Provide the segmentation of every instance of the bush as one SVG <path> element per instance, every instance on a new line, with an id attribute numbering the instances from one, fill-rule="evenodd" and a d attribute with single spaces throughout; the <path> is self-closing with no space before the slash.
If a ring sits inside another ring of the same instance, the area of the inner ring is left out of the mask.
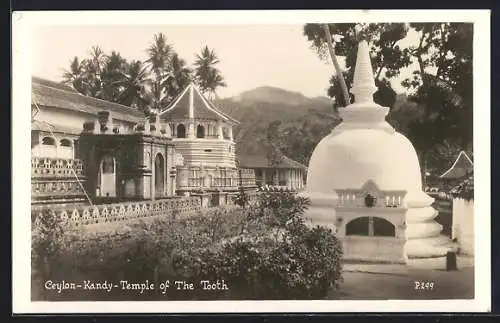
<path id="1" fill-rule="evenodd" d="M 146 294 L 103 293 L 71 294 L 70 298 L 99 300 L 104 299 L 122 300 L 173 299 L 324 299 L 332 289 L 336 289 L 341 281 L 341 246 L 330 230 L 318 227 L 310 228 L 304 224 L 303 213 L 307 208 L 309 201 L 289 192 L 272 192 L 260 196 L 255 207 L 235 210 L 221 208 L 206 210 L 189 218 L 179 219 L 165 218 L 149 219 L 130 225 L 128 229 L 106 234 L 89 234 L 67 229 L 63 221 L 54 216 L 44 216 L 46 224 L 33 231 L 34 266 L 40 268 L 41 258 L 55 270 L 40 271 L 39 281 L 50 279 L 88 279 L 118 281 L 124 279 L 137 282 L 148 280 L 158 286 L 162 280 L 185 280 L 196 284 L 203 280 L 225 280 L 230 290 L 203 291 L 199 289 L 189 293 L 171 288 L 165 296 L 156 291 Z M 55 299 L 53 294 L 43 295 L 42 299 Z"/>

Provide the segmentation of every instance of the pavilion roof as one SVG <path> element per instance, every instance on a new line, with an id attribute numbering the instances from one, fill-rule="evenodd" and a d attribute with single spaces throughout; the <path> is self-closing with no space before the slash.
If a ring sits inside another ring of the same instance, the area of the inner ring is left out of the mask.
<path id="1" fill-rule="evenodd" d="M 442 179 L 460 179 L 465 177 L 473 172 L 473 162 L 469 156 L 463 151 L 461 151 L 452 166 L 439 177 Z"/>
<path id="2" fill-rule="evenodd" d="M 244 168 L 270 168 L 293 169 L 301 169 L 306 170 L 307 168 L 306 166 L 286 156 L 282 156 L 280 163 L 274 164 L 267 156 L 258 154 L 254 155 L 242 155 L 240 154 L 236 156 L 238 163 L 239 167 Z"/>
<path id="3" fill-rule="evenodd" d="M 238 124 L 239 122 L 216 107 L 214 103 L 207 99 L 199 90 L 195 85 L 191 83 L 164 109 L 159 114 L 161 117 L 165 117 L 169 119 L 204 119 L 219 120 L 234 124 Z"/>

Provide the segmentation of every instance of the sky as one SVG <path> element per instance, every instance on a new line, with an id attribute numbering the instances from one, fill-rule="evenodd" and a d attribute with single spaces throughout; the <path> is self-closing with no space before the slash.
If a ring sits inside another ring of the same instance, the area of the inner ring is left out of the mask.
<path id="1" fill-rule="evenodd" d="M 169 43 L 173 45 L 175 51 L 191 65 L 196 55 L 206 45 L 214 49 L 220 59 L 218 66 L 228 86 L 217 91 L 218 97 L 230 97 L 260 86 L 272 86 L 298 92 L 310 97 L 326 95 L 329 79 L 334 72 L 334 66 L 329 62 L 322 61 L 310 47 L 302 31 L 303 25 L 289 25 L 121 25 L 70 25 L 40 26 L 33 32 L 32 75 L 56 81 L 60 81 L 64 69 L 68 68 L 73 57 L 87 57 L 91 46 L 99 45 L 107 54 L 113 50 L 117 51 L 126 59 L 146 60 L 146 48 L 152 43 L 155 34 L 161 32 L 165 34 Z M 401 77 L 393 82 L 394 89 L 398 92 L 405 91 L 400 85 L 400 81 L 411 74 L 413 66 L 402 73 Z M 410 32 L 407 37 L 399 42 L 401 46 L 416 42 L 417 36 L 415 32 Z"/>

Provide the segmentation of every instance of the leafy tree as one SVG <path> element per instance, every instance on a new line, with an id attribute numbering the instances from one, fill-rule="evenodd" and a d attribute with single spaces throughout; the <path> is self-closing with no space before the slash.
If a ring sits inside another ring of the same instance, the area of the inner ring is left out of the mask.
<path id="1" fill-rule="evenodd" d="M 411 77 L 402 81 L 402 85 L 408 89 L 410 103 L 399 104 L 398 109 L 391 109 L 388 120 L 411 139 L 421 157 L 421 164 L 425 161 L 432 161 L 433 168 L 441 168 L 446 158 L 445 150 L 455 151 L 457 146 L 461 149 L 470 149 L 472 144 L 472 48 L 473 26 L 467 23 L 415 23 L 409 24 L 393 23 L 387 24 L 373 23 L 371 24 L 328 24 L 331 34 L 342 36 L 342 40 L 335 43 L 335 53 L 345 58 L 345 67 L 344 76 L 349 88 L 352 85 L 357 43 L 362 37 L 369 41 L 375 80 L 378 90 L 373 97 L 376 103 L 393 108 L 396 102 L 396 97 L 390 82 L 400 75 L 401 70 L 416 61 L 417 67 Z M 305 24 L 304 34 L 310 42 L 311 46 L 323 60 L 326 56 L 325 31 L 317 24 Z M 328 93 L 335 101 L 335 107 L 345 106 L 346 102 L 342 97 L 342 89 L 336 77 L 332 77 Z M 402 48 L 398 43 L 406 37 L 410 28 L 419 35 L 417 44 Z"/>
<path id="2" fill-rule="evenodd" d="M 201 53 L 196 55 L 195 63 L 194 64 L 195 68 L 194 73 L 194 79 L 199 88 L 201 92 L 208 95 L 212 99 L 215 97 L 217 88 L 227 86 L 220 72 L 215 66 L 220 62 L 218 57 L 214 50 L 207 47 L 209 46 L 205 46 L 201 51 Z"/>
<path id="3" fill-rule="evenodd" d="M 343 73 L 344 78 L 348 87 L 351 88 L 353 79 L 357 52 L 357 45 L 360 39 L 365 38 L 370 44 L 370 52 L 372 59 L 372 65 L 374 70 L 375 82 L 379 89 L 374 96 L 374 100 L 379 104 L 386 106 L 393 106 L 396 93 L 391 87 L 389 80 L 399 75 L 401 68 L 406 67 L 411 63 L 409 49 L 402 49 L 397 43 L 406 37 L 408 30 L 408 25 L 401 23 L 389 23 L 385 24 L 375 23 L 371 23 L 360 27 L 358 24 L 328 24 L 329 30 L 332 35 L 337 35 L 342 37 L 341 41 L 335 42 L 335 53 L 339 56 L 345 57 L 345 69 Z M 325 31 L 321 24 L 305 24 L 303 32 L 312 47 L 322 59 L 326 59 L 327 52 L 327 48 Z M 349 103 L 344 100 L 341 87 L 337 78 L 334 75 L 330 80 L 330 87 L 327 93 L 335 100 L 335 108 L 346 106 Z"/>
<path id="4" fill-rule="evenodd" d="M 440 147 L 452 145 L 459 145 L 462 149 L 466 149 L 472 145 L 472 117 L 473 113 L 472 70 L 472 47 L 473 25 L 465 23 L 436 23 L 432 24 L 410 24 L 419 34 L 419 44 L 410 48 L 411 54 L 416 58 L 419 68 L 413 73 L 412 78 L 405 79 L 401 84 L 413 92 L 409 99 L 422 107 L 422 116 L 410 125 L 410 136 L 416 143 L 417 149 L 424 154 L 439 154 Z M 418 132 L 424 132 L 426 136 L 418 136 Z M 435 70 L 434 74 L 430 70 Z"/>

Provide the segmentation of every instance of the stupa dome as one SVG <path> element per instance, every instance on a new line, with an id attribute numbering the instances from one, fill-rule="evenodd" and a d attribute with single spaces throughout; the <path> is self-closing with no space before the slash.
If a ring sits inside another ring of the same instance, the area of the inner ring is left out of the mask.
<path id="1" fill-rule="evenodd" d="M 416 152 L 411 143 L 406 137 L 399 133 L 386 131 L 378 129 L 353 129 L 348 131 L 334 132 L 322 139 L 315 149 L 310 160 L 307 178 L 307 190 L 316 193 L 332 194 L 338 189 L 360 189 L 368 179 L 376 183 L 381 190 L 404 190 L 408 192 L 416 192 L 421 190 L 421 176 L 419 162 Z"/>

